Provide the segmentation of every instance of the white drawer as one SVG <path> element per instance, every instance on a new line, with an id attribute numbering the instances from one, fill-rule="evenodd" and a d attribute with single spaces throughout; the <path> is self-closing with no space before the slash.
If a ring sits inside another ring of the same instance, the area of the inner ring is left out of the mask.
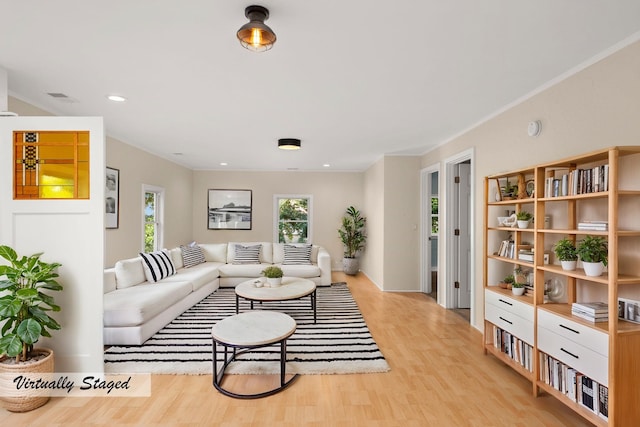
<path id="1" fill-rule="evenodd" d="M 485 306 L 485 318 L 490 322 L 502 329 L 511 333 L 523 341 L 533 346 L 534 342 L 534 327 L 533 322 L 514 314 L 492 304 L 486 303 Z"/>
<path id="2" fill-rule="evenodd" d="M 534 320 L 534 311 L 533 306 L 526 304 L 515 299 L 489 290 L 485 290 L 485 302 L 501 308 L 522 318 L 531 322 Z"/>
<path id="3" fill-rule="evenodd" d="M 608 357 L 608 334 L 589 327 L 579 323 L 575 322 L 542 309 L 538 311 L 538 326 L 564 337 L 580 345 L 604 356 Z"/>
<path id="4" fill-rule="evenodd" d="M 608 357 L 602 355 L 584 347 L 571 340 L 559 335 L 539 326 L 538 331 L 538 348 L 539 350 L 572 367 L 601 384 L 608 386 Z"/>

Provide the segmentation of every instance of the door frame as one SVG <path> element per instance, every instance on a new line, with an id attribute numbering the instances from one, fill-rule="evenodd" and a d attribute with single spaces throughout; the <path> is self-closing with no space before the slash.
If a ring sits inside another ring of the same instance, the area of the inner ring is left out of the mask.
<path id="1" fill-rule="evenodd" d="M 429 239 L 431 223 L 431 176 L 433 172 L 438 172 L 438 197 L 441 198 L 441 183 L 440 162 L 421 169 L 420 190 L 420 196 L 421 200 L 420 209 L 420 276 L 421 292 L 430 293 L 432 290 L 430 261 L 431 257 L 430 248 L 431 244 Z M 441 240 L 442 239 L 438 239 L 438 265 L 440 269 Z M 438 214 L 441 215 L 441 207 Z M 440 280 L 438 280 L 438 288 L 439 286 Z M 438 301 L 440 298 L 438 291 Z"/>
<path id="2" fill-rule="evenodd" d="M 470 148 L 444 160 L 444 176 L 439 177 L 445 188 L 440 195 L 441 230 L 444 230 L 444 237 L 441 243 L 441 253 L 446 253 L 444 265 L 439 265 L 442 279 L 438 282 L 445 285 L 438 294 L 443 296 L 441 303 L 446 309 L 454 308 L 455 296 L 450 277 L 454 277 L 453 270 L 454 245 L 448 244 L 454 237 L 454 209 L 453 190 L 455 173 L 454 172 L 454 165 L 471 160 L 470 185 L 471 190 L 470 199 L 470 282 L 471 294 L 470 315 L 471 325 L 475 327 L 475 291 L 476 287 L 475 262 L 476 245 L 475 238 L 476 207 L 475 158 L 475 148 Z"/>

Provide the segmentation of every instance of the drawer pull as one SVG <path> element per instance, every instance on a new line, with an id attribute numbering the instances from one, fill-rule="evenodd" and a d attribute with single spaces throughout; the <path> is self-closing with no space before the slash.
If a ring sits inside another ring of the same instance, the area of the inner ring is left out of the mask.
<path id="1" fill-rule="evenodd" d="M 579 334 L 580 334 L 580 332 L 576 330 L 561 324 L 559 324 L 559 326 L 574 333 Z"/>
<path id="2" fill-rule="evenodd" d="M 503 318 L 504 317 L 499 316 L 500 319 L 512 325 L 513 324 L 512 322 L 508 320 Z"/>
<path id="3" fill-rule="evenodd" d="M 514 305 L 513 304 L 509 302 L 502 299 L 499 299 L 499 301 L 506 304 L 510 306 Z"/>
<path id="4" fill-rule="evenodd" d="M 563 348 L 560 348 L 561 350 L 562 351 L 575 358 L 575 359 L 579 359 L 579 356 L 576 355 L 568 351 Z"/>

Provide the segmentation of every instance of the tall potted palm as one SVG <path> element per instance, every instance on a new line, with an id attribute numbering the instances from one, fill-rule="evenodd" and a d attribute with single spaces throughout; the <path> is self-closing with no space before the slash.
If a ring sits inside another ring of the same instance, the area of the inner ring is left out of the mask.
<path id="1" fill-rule="evenodd" d="M 15 412 L 25 412 L 42 406 L 49 400 L 49 396 L 38 395 L 25 390 L 23 394 L 18 395 L 11 379 L 25 373 L 54 373 L 54 358 L 52 349 L 34 348 L 34 344 L 42 337 L 51 337 L 49 330 L 60 330 L 58 322 L 46 313 L 50 311 L 60 311 L 60 307 L 54 303 L 54 298 L 43 291 L 60 291 L 63 287 L 55 280 L 58 276 L 56 269 L 62 265 L 58 263 L 47 263 L 40 260 L 41 253 L 19 257 L 14 249 L 8 246 L 0 246 L 0 257 L 8 261 L 9 265 L 0 265 L 0 316 L 1 331 L 0 346 L 0 399 L 7 410 Z"/>
<path id="2" fill-rule="evenodd" d="M 355 275 L 359 270 L 359 262 L 357 256 L 360 251 L 364 249 L 366 240 L 365 228 L 366 222 L 366 218 L 361 215 L 360 211 L 353 206 L 349 206 L 346 210 L 346 212 L 342 219 L 342 225 L 338 232 L 342 243 L 344 247 L 343 270 L 346 274 Z"/>

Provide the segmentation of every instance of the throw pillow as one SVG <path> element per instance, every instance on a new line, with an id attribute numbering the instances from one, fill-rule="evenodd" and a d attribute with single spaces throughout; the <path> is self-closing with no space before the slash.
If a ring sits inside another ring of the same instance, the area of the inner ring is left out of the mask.
<path id="1" fill-rule="evenodd" d="M 155 283 L 162 279 L 170 276 L 176 274 L 176 270 L 167 249 L 150 253 L 140 253 L 146 277 L 149 282 Z"/>
<path id="2" fill-rule="evenodd" d="M 311 265 L 311 257 L 312 245 L 304 245 L 296 246 L 298 245 L 284 244 L 284 256 L 283 265 Z"/>
<path id="3" fill-rule="evenodd" d="M 232 264 L 259 264 L 260 262 L 259 256 L 262 245 L 242 246 L 244 245 L 235 244 L 235 256 Z"/>
<path id="4" fill-rule="evenodd" d="M 183 246 L 180 247 L 181 250 L 183 263 L 185 268 L 188 268 L 205 262 L 205 258 L 202 250 L 199 245 L 191 246 Z"/>

